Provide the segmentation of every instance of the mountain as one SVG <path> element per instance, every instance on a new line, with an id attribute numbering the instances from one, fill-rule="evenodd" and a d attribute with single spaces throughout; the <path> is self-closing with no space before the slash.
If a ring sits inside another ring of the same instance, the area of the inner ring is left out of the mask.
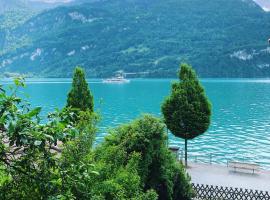
<path id="1" fill-rule="evenodd" d="M 100 0 L 85 4 L 61 7 L 46 11 L 34 16 L 21 25 L 10 31 L 9 37 L 14 39 L 5 41 L 0 52 L 0 69 L 1 73 L 10 72 L 23 73 L 29 75 L 51 77 L 71 77 L 74 66 L 79 65 L 85 67 L 89 77 L 104 77 L 111 76 L 116 70 L 123 70 L 127 72 L 148 72 L 149 77 L 174 77 L 180 62 L 188 62 L 193 65 L 201 77 L 270 77 L 270 50 L 267 41 L 270 34 L 269 13 L 265 12 L 255 3 L 251 0 L 210 0 L 206 1 L 196 0 Z"/>
<path id="2" fill-rule="evenodd" d="M 10 46 L 9 49 L 13 49 L 25 42 L 24 41 L 24 38 L 15 38 L 9 33 L 14 29 L 23 24 L 32 17 L 42 12 L 42 11 L 51 9 L 61 5 L 74 5 L 76 1 L 68 0 L 0 0 L 0 48 L 1 50 L 6 43 Z M 77 5 L 81 0 L 76 0 Z"/>
<path id="3" fill-rule="evenodd" d="M 10 10 L 21 8 L 24 8 L 24 3 L 20 2 L 22 1 L 14 0 L 0 0 L 0 14 L 2 14 L 7 11 Z"/>
<path id="4" fill-rule="evenodd" d="M 85 3 L 93 2 L 99 0 L 0 0 L 0 15 L 5 13 L 6 11 L 22 9 L 25 9 L 33 11 L 42 11 L 42 10 L 55 8 L 62 5 L 67 5 L 67 6 L 71 5 L 75 5 Z"/>
<path id="5" fill-rule="evenodd" d="M 61 4 L 61 0 L 59 3 L 58 1 L 54 2 L 47 1 L 31 0 L 0 0 L 0 15 L 3 14 L 8 11 L 13 10 L 20 10 L 22 9 L 34 11 L 41 11 L 41 10 L 53 8 L 58 6 L 61 5 L 65 4 L 63 1 Z"/>

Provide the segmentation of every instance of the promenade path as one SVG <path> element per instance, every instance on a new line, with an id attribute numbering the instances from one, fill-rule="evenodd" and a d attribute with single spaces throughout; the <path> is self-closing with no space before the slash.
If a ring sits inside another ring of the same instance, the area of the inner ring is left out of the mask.
<path id="1" fill-rule="evenodd" d="M 262 170 L 254 174 L 250 173 L 236 172 L 225 166 L 218 165 L 214 165 L 193 163 L 189 163 L 189 167 L 187 170 L 191 178 L 193 183 L 198 184 L 205 184 L 217 186 L 223 186 L 237 188 L 250 189 L 255 190 L 266 191 L 270 192 L 270 171 L 266 171 Z"/>

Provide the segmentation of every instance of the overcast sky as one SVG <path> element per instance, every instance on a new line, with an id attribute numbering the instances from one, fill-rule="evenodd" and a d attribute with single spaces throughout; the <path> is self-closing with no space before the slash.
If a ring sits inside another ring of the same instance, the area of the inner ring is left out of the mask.
<path id="1" fill-rule="evenodd" d="M 265 10 L 268 11 L 270 11 L 270 0 L 253 0 L 256 2 Z"/>
<path id="2" fill-rule="evenodd" d="M 270 0 L 253 0 L 256 2 L 263 8 L 268 11 L 270 10 Z M 68 3 L 76 0 L 29 0 L 32 1 L 36 1 L 50 3 Z"/>
<path id="3" fill-rule="evenodd" d="M 29 0 L 31 1 L 35 1 L 49 3 L 68 3 L 74 0 Z"/>
<path id="4" fill-rule="evenodd" d="M 259 1 L 263 3 L 268 3 L 269 5 L 270 1 L 270 0 L 256 0 Z"/>

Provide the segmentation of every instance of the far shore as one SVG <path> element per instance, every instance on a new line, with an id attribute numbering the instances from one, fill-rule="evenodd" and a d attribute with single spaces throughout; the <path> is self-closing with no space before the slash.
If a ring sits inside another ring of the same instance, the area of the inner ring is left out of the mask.
<path id="1" fill-rule="evenodd" d="M 204 77 L 206 78 L 201 78 L 199 79 L 203 82 L 247 82 L 270 83 L 270 77 L 260 78 L 253 77 L 249 78 L 234 78 L 210 77 L 211 78 Z M 67 82 L 71 83 L 73 78 L 69 77 L 26 77 L 25 80 L 27 82 L 50 82 L 55 81 L 59 82 L 59 81 L 63 82 Z M 167 77 L 163 77 L 165 78 L 159 77 L 139 77 L 133 78 L 125 77 L 128 79 L 132 81 L 141 81 L 139 80 L 146 81 L 144 80 L 151 81 L 156 81 L 154 80 L 163 81 L 175 81 L 178 79 Z M 99 77 L 97 78 L 91 77 L 86 79 L 89 82 L 100 82 L 105 79 L 110 78 L 108 77 L 101 78 Z M 0 82 L 7 82 L 12 81 L 17 77 L 0 77 Z"/>

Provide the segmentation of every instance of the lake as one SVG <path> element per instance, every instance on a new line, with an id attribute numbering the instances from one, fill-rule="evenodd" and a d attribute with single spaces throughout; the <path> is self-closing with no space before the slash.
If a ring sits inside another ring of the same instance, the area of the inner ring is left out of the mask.
<path id="1" fill-rule="evenodd" d="M 188 142 L 189 154 L 189 159 L 201 162 L 210 162 L 210 158 L 213 163 L 226 164 L 227 160 L 232 159 L 250 162 L 257 162 L 265 168 L 270 169 L 270 80 L 252 79 L 202 79 L 202 84 L 205 86 L 206 92 L 213 105 L 213 110 L 212 123 L 208 132 L 193 140 Z M 170 84 L 173 80 L 165 79 L 135 79 L 127 84 L 105 84 L 98 80 L 88 80 L 88 81 L 95 98 L 95 109 L 100 112 L 102 116 L 102 120 L 99 126 L 99 132 L 97 136 L 97 142 L 101 141 L 110 127 L 114 127 L 132 120 L 144 113 L 150 113 L 156 116 L 161 116 L 160 106 L 165 97 L 170 93 Z M 56 108 L 62 108 L 65 104 L 66 100 L 66 96 L 71 87 L 71 79 L 28 79 L 27 86 L 24 90 L 33 106 L 43 106 L 42 116 Z M 170 134 L 169 139 L 170 144 L 178 145 L 183 148 L 183 140 L 174 137 Z M 0 81 L 5 84 L 10 84 L 10 81 L 5 81 Z"/>

